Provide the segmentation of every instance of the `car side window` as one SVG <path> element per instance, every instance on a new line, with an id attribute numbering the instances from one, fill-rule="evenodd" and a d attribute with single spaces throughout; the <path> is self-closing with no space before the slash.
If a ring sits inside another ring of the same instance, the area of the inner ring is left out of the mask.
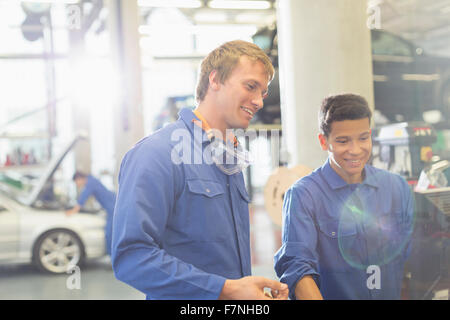
<path id="1" fill-rule="evenodd" d="M 372 54 L 377 55 L 403 56 L 409 56 L 407 57 L 413 56 L 413 54 L 411 46 L 400 38 L 388 33 L 382 32 L 372 32 Z"/>

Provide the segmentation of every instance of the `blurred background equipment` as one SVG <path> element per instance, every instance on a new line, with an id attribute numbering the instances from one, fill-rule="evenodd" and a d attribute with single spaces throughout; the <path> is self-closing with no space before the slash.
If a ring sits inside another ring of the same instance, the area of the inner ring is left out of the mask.
<path id="1" fill-rule="evenodd" d="M 44 30 L 43 18 L 44 16 L 49 17 L 51 7 L 51 3 L 24 2 L 21 2 L 21 5 L 25 13 L 27 14 L 25 20 L 23 21 L 21 29 L 24 37 L 29 41 L 36 41 L 44 36 L 43 28 Z"/>
<path id="2" fill-rule="evenodd" d="M 376 165 L 390 171 L 399 174 L 416 184 L 420 173 L 427 164 L 431 163 L 433 156 L 432 146 L 437 140 L 436 131 L 432 125 L 422 122 L 403 122 L 382 126 L 374 131 L 377 135 L 374 139 L 375 144 L 379 145 L 379 149 L 378 154 L 374 160 L 375 165 L 379 161 L 382 165 Z"/>
<path id="3" fill-rule="evenodd" d="M 373 165 L 399 174 L 406 178 L 414 192 L 415 206 L 415 219 L 414 232 L 412 238 L 412 248 L 411 256 L 406 266 L 406 271 L 408 287 L 408 297 L 412 299 L 432 299 L 437 292 L 449 289 L 450 255 L 450 189 L 446 175 L 450 174 L 450 162 L 433 153 L 433 147 L 437 140 L 437 134 L 435 129 L 431 124 L 423 122 L 405 122 L 382 126 L 374 130 L 376 155 L 373 160 Z"/>
<path id="4" fill-rule="evenodd" d="M 284 196 L 286 192 L 296 181 L 312 172 L 312 169 L 302 165 L 298 165 L 292 168 L 282 167 L 278 167 L 267 180 L 267 183 L 264 189 L 264 201 L 265 207 L 273 223 L 281 228 L 282 224 L 282 208 Z"/>
<path id="5" fill-rule="evenodd" d="M 422 120 L 422 112 L 437 109 L 442 111 L 445 119 L 450 120 L 450 58 L 426 54 L 424 49 L 401 37 L 384 30 L 371 29 L 371 38 L 375 108 L 392 122 Z M 253 37 L 253 41 L 266 51 L 274 63 L 278 75 L 278 60 L 277 27 L 262 27 Z M 263 109 L 259 119 L 264 123 L 277 123 L 280 118 L 280 99 L 279 78 L 275 77 L 269 88 L 269 99 L 265 102 L 270 110 Z"/>

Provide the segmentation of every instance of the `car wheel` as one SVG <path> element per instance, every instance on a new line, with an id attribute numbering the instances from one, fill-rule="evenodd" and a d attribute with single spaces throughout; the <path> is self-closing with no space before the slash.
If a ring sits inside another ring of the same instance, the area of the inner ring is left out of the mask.
<path id="1" fill-rule="evenodd" d="M 73 232 L 66 230 L 53 230 L 48 232 L 47 232 L 41 236 L 34 247 L 33 254 L 34 261 L 37 267 L 41 270 L 51 273 L 59 274 L 60 273 L 65 273 L 76 265 L 80 266 L 83 262 L 84 258 L 84 250 L 81 242 L 77 236 Z"/>

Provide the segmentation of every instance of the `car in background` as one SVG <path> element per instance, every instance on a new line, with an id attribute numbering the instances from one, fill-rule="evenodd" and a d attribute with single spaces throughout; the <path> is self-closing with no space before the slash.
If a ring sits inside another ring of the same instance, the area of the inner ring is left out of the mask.
<path id="1" fill-rule="evenodd" d="M 101 210 L 95 210 L 66 217 L 65 210 L 69 207 L 68 198 L 64 196 L 57 190 L 59 187 L 55 175 L 63 160 L 82 137 L 78 136 L 72 141 L 52 160 L 39 177 L 32 174 L 21 174 L 4 171 L 0 173 L 0 264 L 32 263 L 41 270 L 55 274 L 66 273 L 76 266 L 81 266 L 87 259 L 101 257 L 106 254 L 104 228 L 106 221 L 106 214 Z"/>
<path id="2" fill-rule="evenodd" d="M 450 58 L 427 55 L 423 49 L 400 37 L 386 31 L 374 29 L 371 32 L 371 43 L 372 51 L 374 95 L 375 109 L 381 112 L 390 122 L 407 121 L 423 121 L 422 112 L 433 110 L 439 110 L 448 123 L 450 119 Z M 276 75 L 269 87 L 269 95 L 262 110 L 257 113 L 260 122 L 267 123 L 279 123 L 281 119 L 280 104 L 280 93 L 278 77 L 278 58 L 277 29 L 265 27 L 259 30 L 253 37 L 253 41 L 269 55 L 276 69 Z"/>

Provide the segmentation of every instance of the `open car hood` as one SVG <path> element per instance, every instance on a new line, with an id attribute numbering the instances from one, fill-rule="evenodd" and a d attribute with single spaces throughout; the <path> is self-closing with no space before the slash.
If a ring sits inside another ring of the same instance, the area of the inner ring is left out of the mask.
<path id="1" fill-rule="evenodd" d="M 17 200 L 21 203 L 28 206 L 32 206 L 40 196 L 44 188 L 44 187 L 51 178 L 65 157 L 80 140 L 88 139 L 86 134 L 79 133 L 63 148 L 57 156 L 53 157 L 39 178 L 35 186 L 29 194 L 25 196 L 17 197 Z"/>

